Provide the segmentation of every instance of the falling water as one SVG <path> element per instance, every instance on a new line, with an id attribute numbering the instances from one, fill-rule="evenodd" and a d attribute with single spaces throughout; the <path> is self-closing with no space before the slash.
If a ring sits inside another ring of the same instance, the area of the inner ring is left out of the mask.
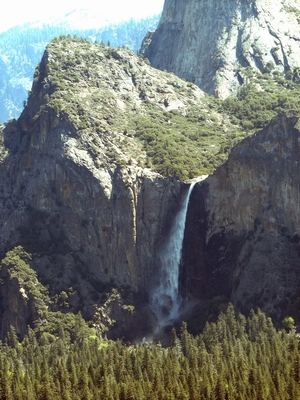
<path id="1" fill-rule="evenodd" d="M 176 217 L 172 227 L 169 239 L 160 256 L 161 270 L 160 282 L 152 294 L 151 303 L 151 307 L 158 319 L 160 327 L 167 325 L 170 321 L 179 317 L 179 310 L 182 303 L 182 299 L 178 291 L 179 266 L 181 260 L 182 248 L 188 205 L 191 193 L 196 182 L 195 182 L 190 185 L 190 187 L 182 207 Z"/>

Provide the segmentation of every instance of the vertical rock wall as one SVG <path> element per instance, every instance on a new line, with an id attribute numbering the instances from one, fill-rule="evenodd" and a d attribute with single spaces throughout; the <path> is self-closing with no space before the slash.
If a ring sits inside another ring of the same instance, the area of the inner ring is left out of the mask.
<path id="1" fill-rule="evenodd" d="M 227 162 L 205 181 L 196 186 L 191 198 L 191 205 L 189 209 L 184 247 L 184 255 L 182 275 L 189 298 L 210 298 L 224 294 L 239 310 L 247 311 L 258 306 L 270 314 L 280 316 L 281 312 L 300 295 L 300 249 L 299 245 L 300 231 L 300 216 L 299 211 L 300 189 L 300 133 L 299 114 L 289 113 L 274 118 L 268 126 L 252 137 L 245 139 L 234 148 Z"/>
<path id="2" fill-rule="evenodd" d="M 95 303 L 110 284 L 129 288 L 135 292 L 142 291 L 146 294 L 156 273 L 156 255 L 160 240 L 165 233 L 178 205 L 178 198 L 181 192 L 181 183 L 170 180 L 148 170 L 133 166 L 119 166 L 115 163 L 96 168 L 88 152 L 79 140 L 72 136 L 68 120 L 64 117 L 58 118 L 52 111 L 46 112 L 27 130 L 24 114 L 18 122 L 13 122 L 7 126 L 4 132 L 5 149 L 0 169 L 0 188 L 1 192 L 0 215 L 0 251 L 2 256 L 16 245 L 21 245 L 29 252 L 33 254 L 32 264 L 44 284 L 49 284 L 52 291 L 57 292 L 73 286 L 78 292 L 84 308 L 86 298 L 92 298 Z"/>
<path id="3" fill-rule="evenodd" d="M 240 85 L 246 82 L 246 78 L 238 71 L 240 67 L 249 67 L 261 72 L 269 71 L 273 69 L 292 75 L 298 75 L 300 48 L 299 44 L 300 32 L 298 21 L 299 17 L 299 1 L 293 0 L 284 1 L 280 0 L 271 1 L 267 0 L 192 0 L 188 1 L 180 0 L 166 0 L 159 26 L 152 36 L 152 40 L 147 36 L 147 43 L 142 46 L 144 56 L 149 59 L 154 67 L 174 72 L 178 76 L 194 83 L 206 92 L 223 98 L 235 93 Z"/>

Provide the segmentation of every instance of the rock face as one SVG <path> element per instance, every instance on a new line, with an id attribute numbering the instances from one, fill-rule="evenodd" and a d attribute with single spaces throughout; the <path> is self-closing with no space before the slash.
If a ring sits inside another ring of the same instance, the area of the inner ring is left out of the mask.
<path id="1" fill-rule="evenodd" d="M 196 185 L 192 194 L 187 219 L 186 233 L 183 254 L 183 266 L 182 276 L 189 298 L 209 298 L 220 295 L 226 295 L 239 310 L 246 312 L 259 306 L 270 315 L 280 317 L 283 310 L 299 296 L 300 270 L 300 249 L 299 245 L 300 231 L 299 199 L 300 193 L 300 115 L 292 112 L 275 117 L 269 125 L 257 134 L 242 141 L 233 149 L 227 162 L 205 181 Z"/>
<path id="2" fill-rule="evenodd" d="M 8 123 L 1 135 L 0 192 L 0 252 L 2 257 L 16 245 L 22 245 L 25 250 L 33 255 L 31 266 L 37 271 L 39 279 L 50 287 L 50 295 L 72 287 L 78 293 L 71 310 L 81 309 L 85 317 L 92 318 L 92 304 L 101 302 L 101 295 L 113 285 L 122 288 L 127 288 L 136 293 L 142 293 L 145 299 L 156 270 L 156 255 L 160 239 L 166 232 L 179 203 L 178 199 L 186 186 L 180 182 L 164 178 L 148 168 L 140 167 L 134 157 L 144 157 L 143 151 L 133 139 L 128 138 L 127 145 L 122 145 L 123 135 L 109 126 L 107 114 L 117 109 L 120 118 L 133 107 L 143 108 L 143 101 L 139 95 L 142 90 L 144 97 L 155 93 L 154 103 L 162 96 L 161 105 L 166 92 L 159 93 L 152 81 L 149 91 L 143 89 L 143 82 L 139 81 L 138 68 L 152 68 L 134 56 L 128 56 L 128 52 L 121 50 L 112 54 L 113 60 L 122 60 L 126 55 L 131 58 L 132 67 L 135 72 L 135 80 L 124 71 L 123 64 L 115 61 L 116 68 L 101 69 L 102 64 L 97 64 L 99 84 L 105 93 L 107 105 L 100 101 L 92 107 L 87 77 L 73 85 L 77 91 L 72 99 L 72 107 L 76 102 L 76 95 L 83 97 L 90 112 L 83 115 L 90 119 L 82 128 L 79 116 L 84 111 L 69 112 L 56 110 L 45 101 L 60 90 L 61 96 L 55 100 L 59 106 L 66 103 L 66 86 L 59 88 L 59 82 L 53 82 L 53 54 L 46 52 L 37 74 L 27 106 L 19 120 Z M 110 94 L 109 88 L 115 85 L 128 94 L 129 101 L 125 102 Z M 183 104 L 174 93 L 169 92 L 170 104 Z M 93 125 L 98 118 L 106 128 L 101 131 Z M 128 79 L 129 84 L 118 75 L 118 68 Z M 97 46 L 105 62 L 110 63 L 110 57 L 105 57 Z M 113 81 L 107 72 L 117 75 Z M 157 86 L 165 83 L 157 79 Z M 108 156 L 109 145 L 113 156 Z M 118 82 L 123 82 L 123 87 L 119 87 Z M 146 80 L 148 76 L 140 74 Z M 96 90 L 91 84 L 91 91 Z"/>
<path id="3" fill-rule="evenodd" d="M 30 259 L 30 255 L 24 252 L 19 245 L 12 251 L 8 252 L 6 256 L 0 263 L 0 277 L 1 281 L 0 292 L 0 335 L 1 339 L 5 338 L 12 325 L 20 339 L 27 333 L 28 326 L 39 323 L 45 318 L 49 303 L 49 298 L 47 295 L 47 291 L 38 280 L 35 272 L 29 265 Z"/>
<path id="4" fill-rule="evenodd" d="M 276 70 L 298 80 L 299 55 L 300 57 L 299 1 L 293 0 L 234 0 L 192 0 L 187 2 L 182 0 L 166 0 L 160 23 L 150 42 L 148 34 L 146 38 L 148 44 L 142 46 L 144 56 L 149 59 L 152 65 L 157 68 L 172 71 L 177 75 L 194 83 L 208 93 L 223 98 L 236 93 L 239 86 L 247 81 L 239 69 L 243 67 L 251 67 L 253 71 L 266 72 Z"/>
<path id="5" fill-rule="evenodd" d="M 135 119 L 157 116 L 171 126 L 170 113 L 181 119 L 192 108 L 196 114 L 201 107 L 204 114 L 205 95 L 197 86 L 189 84 L 170 74 L 157 70 L 128 50 L 107 48 L 77 39 L 61 39 L 49 45 L 36 72 L 32 89 L 27 105 L 18 121 L 10 121 L 0 132 L 0 257 L 10 254 L 0 265 L 0 278 L 4 283 L 0 288 L 0 337 L 4 337 L 10 323 L 15 326 L 19 335 L 24 336 L 27 325 L 38 319 L 43 320 L 48 304 L 51 311 L 81 311 L 85 318 L 94 319 L 98 329 L 112 325 L 115 318 L 120 320 L 113 333 L 117 337 L 127 330 L 129 336 L 136 333 L 131 324 L 139 328 L 141 338 L 152 323 L 147 301 L 159 272 L 159 255 L 165 244 L 176 214 L 187 191 L 187 185 L 174 179 L 167 179 L 147 167 L 147 153 L 136 133 Z M 278 115 L 264 130 L 244 140 L 233 149 L 227 162 L 204 181 L 195 185 L 188 210 L 179 285 L 185 298 L 201 300 L 223 295 L 242 311 L 259 306 L 269 314 L 278 316 L 300 296 L 300 254 L 299 177 L 300 125 L 298 113 Z M 28 268 L 8 250 L 20 245 L 28 255 Z M 36 287 L 40 282 L 41 288 L 36 298 Z M 104 302 L 107 292 L 113 294 Z M 186 142 L 180 141 L 183 151 Z"/>
<path id="6" fill-rule="evenodd" d="M 3 286 L 1 289 L 1 308 L 0 312 L 1 316 L 1 325 L 0 336 L 2 339 L 6 337 L 6 335 L 10 328 L 12 325 L 21 339 L 27 332 L 28 325 L 29 327 L 32 323 L 32 322 L 40 319 L 40 315 L 35 306 L 34 297 L 28 295 L 16 277 L 10 280 L 6 270 L 5 273 L 0 274 L 5 278 L 3 281 Z"/>

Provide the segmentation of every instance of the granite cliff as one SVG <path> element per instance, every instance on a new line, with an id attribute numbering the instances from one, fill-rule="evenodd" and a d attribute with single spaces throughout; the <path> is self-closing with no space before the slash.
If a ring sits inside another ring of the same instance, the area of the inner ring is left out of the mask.
<path id="1" fill-rule="evenodd" d="M 205 181 L 196 184 L 192 192 L 187 216 L 179 281 L 179 286 L 184 299 L 205 304 L 213 299 L 222 297 L 225 302 L 232 301 L 237 309 L 244 311 L 260 306 L 269 314 L 281 318 L 299 297 L 299 226 L 298 205 L 299 114 L 293 112 L 281 114 L 252 137 L 225 114 L 222 101 L 207 95 L 195 85 L 167 72 L 155 69 L 131 51 L 106 47 L 75 38 L 62 37 L 49 44 L 35 73 L 33 86 L 24 111 L 18 120 L 11 120 L 0 128 L 0 280 L 0 338 L 4 337 L 11 324 L 22 338 L 29 326 L 46 326 L 56 312 L 81 312 L 85 319 L 92 320 L 100 335 L 109 328 L 111 337 L 142 337 L 157 323 L 149 307 L 149 296 L 160 275 L 160 257 L 168 239 L 176 215 L 188 190 L 186 179 L 207 173 L 212 173 Z M 275 113 L 280 100 L 287 109 L 291 103 L 285 102 L 281 93 L 272 93 Z M 298 90 L 294 84 L 281 90 L 294 92 L 292 103 L 298 99 Z M 281 86 L 264 80 L 266 91 Z M 237 143 L 229 155 L 230 148 Z M 200 318 L 197 307 L 196 318 Z"/>
<path id="2" fill-rule="evenodd" d="M 247 82 L 242 68 L 250 67 L 252 71 L 267 72 L 282 72 L 289 78 L 299 79 L 298 74 L 300 50 L 299 42 L 300 38 L 299 20 L 300 16 L 298 0 L 235 0 L 214 1 L 208 0 L 193 0 L 189 1 L 177 0 L 166 0 L 160 22 L 155 32 L 146 35 L 141 51 L 144 56 L 149 59 L 152 65 L 157 68 L 172 71 L 179 76 L 193 82 L 206 92 L 222 98 L 236 94 L 240 85 Z"/>
<path id="3" fill-rule="evenodd" d="M 186 114 L 192 109 L 206 109 L 203 92 L 174 76 L 154 69 L 131 51 L 100 46 L 86 41 L 64 37 L 53 41 L 47 48 L 35 74 L 33 86 L 24 111 L 18 120 L 12 120 L 1 128 L 0 169 L 0 258 L 17 245 L 33 256 L 28 263 L 41 283 L 48 286 L 50 296 L 67 295 L 67 309 L 74 312 L 81 311 L 86 319 L 94 316 L 94 305 L 101 306 L 111 288 L 117 286 L 132 304 L 139 298 L 139 304 L 146 300 L 157 271 L 157 252 L 188 186 L 175 179 L 165 177 L 150 167 L 151 161 L 143 143 L 151 148 L 149 128 L 158 130 L 165 124 L 169 131 L 178 129 L 172 118 L 187 120 Z M 23 309 L 29 304 L 23 293 L 22 282 L 8 279 L 9 272 L 5 266 L 1 269 L 6 285 L 0 287 L 2 334 L 13 324 L 22 337 L 29 322 L 33 323 L 39 313 L 34 307 L 15 322 L 14 317 L 9 320 L 10 310 Z M 169 145 L 184 157 L 182 143 Z M 49 309 L 61 309 L 54 304 Z M 214 112 L 207 111 L 208 115 L 218 115 Z M 12 307 L 11 295 L 16 299 Z M 138 139 L 142 134 L 147 138 L 143 140 Z"/>
<path id="4" fill-rule="evenodd" d="M 76 294 L 72 299 L 70 309 L 75 311 L 80 309 L 86 317 L 92 318 L 93 304 L 101 303 L 101 298 L 112 285 L 121 288 L 129 288 L 132 293 L 146 292 L 155 271 L 155 257 L 157 245 L 172 214 L 177 207 L 178 197 L 184 188 L 177 180 L 169 180 L 145 167 L 145 154 L 140 144 L 134 139 L 123 134 L 125 127 L 114 129 L 109 121 L 118 113 L 121 125 L 126 122 L 125 114 L 128 108 L 137 107 L 144 110 L 140 94 L 144 84 L 135 84 L 132 76 L 125 71 L 123 61 L 131 61 L 137 77 L 139 69 L 150 68 L 130 52 L 124 50 L 114 51 L 94 45 L 93 57 L 99 57 L 96 76 L 90 77 L 96 71 L 83 64 L 85 77 L 80 77 L 81 67 L 75 82 L 54 81 L 56 68 L 68 68 L 63 63 L 57 64 L 56 53 L 48 48 L 37 71 L 28 103 L 19 120 L 8 123 L 2 131 L 0 177 L 1 204 L 0 209 L 0 252 L 3 258 L 7 251 L 20 244 L 32 256 L 31 265 L 44 285 L 48 285 L 53 295 L 72 287 Z M 80 43 L 71 41 L 62 58 L 69 56 L 74 63 L 73 51 L 80 48 Z M 155 94 L 153 101 L 163 103 L 165 94 L 160 94 L 154 87 L 143 95 Z M 127 101 L 122 101 L 111 88 L 115 85 L 127 95 Z M 87 111 L 76 109 L 80 101 L 84 102 Z M 183 103 L 173 94 L 174 103 Z M 96 90 L 99 95 L 95 101 L 92 96 Z M 157 84 L 163 84 L 162 79 L 157 79 Z M 91 45 L 84 41 L 89 51 Z M 109 67 L 114 61 L 116 68 Z M 118 87 L 118 78 L 123 87 Z"/>
<path id="5" fill-rule="evenodd" d="M 300 283 L 299 268 L 300 264 L 299 231 L 299 187 L 300 113 L 291 112 L 277 116 L 263 130 L 239 143 L 232 151 L 227 162 L 219 168 L 203 182 L 197 184 L 192 194 L 187 220 L 183 259 L 182 277 L 186 295 L 191 299 L 204 299 L 222 295 L 231 300 L 237 309 L 246 313 L 252 308 L 260 307 L 268 314 L 278 318 L 282 317 L 288 308 L 292 306 L 300 293 Z"/>

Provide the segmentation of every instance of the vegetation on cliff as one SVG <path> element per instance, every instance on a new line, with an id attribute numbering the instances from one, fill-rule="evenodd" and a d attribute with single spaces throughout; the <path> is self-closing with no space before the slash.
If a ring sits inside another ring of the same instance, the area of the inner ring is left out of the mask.
<path id="1" fill-rule="evenodd" d="M 58 334 L 40 333 L 31 330 L 20 344 L 13 329 L 9 333 L 6 340 L 0 347 L 0 399 L 26 400 L 39 398 L 46 399 L 93 399 L 100 398 L 112 400 L 175 399 L 203 399 L 207 400 L 244 399 L 262 399 L 279 400 L 300 398 L 299 340 L 294 332 L 276 331 L 271 320 L 260 311 L 251 313 L 247 319 L 242 314 L 235 315 L 233 307 L 229 306 L 226 312 L 220 314 L 216 322 L 207 323 L 201 335 L 195 337 L 188 333 L 186 324 L 182 325 L 179 336 L 173 328 L 169 347 L 164 348 L 159 344 L 140 344 L 125 346 L 119 341 L 115 342 L 97 339 L 92 329 L 86 326 L 80 315 L 75 316 L 74 322 L 67 327 L 60 325 Z"/>
<path id="2" fill-rule="evenodd" d="M 72 302 L 72 297 L 76 296 L 76 290 L 72 287 L 62 291 L 55 293 L 42 284 L 37 274 L 31 266 L 32 259 L 32 255 L 24 251 L 21 245 L 8 252 L 0 263 L 0 297 L 1 301 L 0 312 L 1 325 L 0 328 L 0 337 L 4 338 L 11 327 L 14 327 L 15 333 L 20 341 L 27 334 L 27 330 L 32 328 L 40 336 L 44 334 L 49 337 L 49 335 L 60 336 L 60 329 L 64 329 L 70 335 L 79 317 L 83 321 L 81 315 L 76 317 L 74 307 L 71 306 Z M 119 323 L 111 318 L 110 312 L 113 307 L 115 315 L 124 321 L 126 315 L 131 316 L 135 313 L 135 307 L 131 304 L 125 304 L 119 291 L 111 285 L 106 285 L 103 295 L 102 303 L 94 304 L 94 312 L 92 321 L 88 322 L 94 327 L 92 332 L 99 337 L 105 335 L 108 330 Z"/>
<path id="3" fill-rule="evenodd" d="M 26 299 L 32 297 L 34 303 L 33 307 L 36 308 L 41 316 L 46 314 L 49 302 L 49 299 L 46 288 L 39 282 L 37 274 L 30 266 L 29 263 L 31 259 L 31 255 L 24 251 L 24 250 L 20 245 L 8 252 L 0 264 L 0 268 L 1 284 L 9 285 L 9 280 L 17 279 L 20 286 L 21 291 Z"/>
<path id="4" fill-rule="evenodd" d="M 142 167 L 149 167 L 163 175 L 183 180 L 210 173 L 227 159 L 229 151 L 238 141 L 264 127 L 278 112 L 291 109 L 299 109 L 300 103 L 299 99 L 300 89 L 295 75 L 287 80 L 270 66 L 270 70 L 264 74 L 254 73 L 248 68 L 242 68 L 238 71 L 247 83 L 240 89 L 238 96 L 221 100 L 205 94 L 194 85 L 178 78 L 173 74 L 151 68 L 147 61 L 135 55 L 132 51 L 121 48 L 113 48 L 69 36 L 63 36 L 53 40 L 47 47 L 42 64 L 36 70 L 33 91 L 42 90 L 44 95 L 42 104 L 33 119 L 38 119 L 47 106 L 52 108 L 57 115 L 66 115 L 80 135 L 89 137 L 91 158 L 100 153 L 104 163 L 116 161 L 120 165 L 135 163 Z"/>
<path id="5" fill-rule="evenodd" d="M 84 37 L 92 42 L 97 41 L 98 43 L 102 42 L 107 44 L 109 41 L 111 46 L 125 46 L 137 52 L 147 31 L 156 29 L 159 19 L 159 15 L 145 18 L 139 20 L 134 20 L 126 21 L 121 23 L 102 26 L 98 26 L 97 29 L 78 29 L 71 27 L 64 21 L 54 24 L 45 24 L 41 25 L 27 23 L 21 26 L 16 26 L 0 34 L 0 86 L 1 90 L 0 97 L 1 104 L 0 115 L 0 121 L 3 122 L 13 117 L 17 118 L 20 114 L 23 108 L 23 103 L 26 99 L 28 90 L 31 88 L 34 71 L 36 66 L 40 60 L 47 44 L 55 37 L 65 34 L 75 35 L 79 37 Z"/>
<path id="6" fill-rule="evenodd" d="M 297 74 L 293 74 L 289 75 L 289 79 L 285 79 L 282 74 L 272 70 L 272 65 L 269 69 L 263 74 L 255 73 L 249 68 L 241 68 L 239 72 L 243 74 L 247 83 L 241 87 L 236 97 L 230 97 L 220 102 L 222 110 L 228 113 L 232 123 L 238 125 L 249 134 L 253 133 L 267 125 L 271 119 L 281 112 L 291 110 L 300 110 L 300 82 Z"/>
<path id="7" fill-rule="evenodd" d="M 33 119 L 38 119 L 47 106 L 52 108 L 57 115 L 66 115 L 80 135 L 88 135 L 91 143 L 91 152 L 103 152 L 103 158 L 115 160 L 120 164 L 136 163 L 142 167 L 150 167 L 165 176 L 171 176 L 183 180 L 211 172 L 226 159 L 229 149 L 238 141 L 243 138 L 243 132 L 232 125 L 226 115 L 218 112 L 213 99 L 206 95 L 194 85 L 178 78 L 173 74 L 151 68 L 147 61 L 136 56 L 132 51 L 124 49 L 116 49 L 101 45 L 93 44 L 83 39 L 76 39 L 69 36 L 53 40 L 48 46 L 41 66 L 36 69 L 33 91 L 38 90 L 44 93 L 43 103 Z"/>

